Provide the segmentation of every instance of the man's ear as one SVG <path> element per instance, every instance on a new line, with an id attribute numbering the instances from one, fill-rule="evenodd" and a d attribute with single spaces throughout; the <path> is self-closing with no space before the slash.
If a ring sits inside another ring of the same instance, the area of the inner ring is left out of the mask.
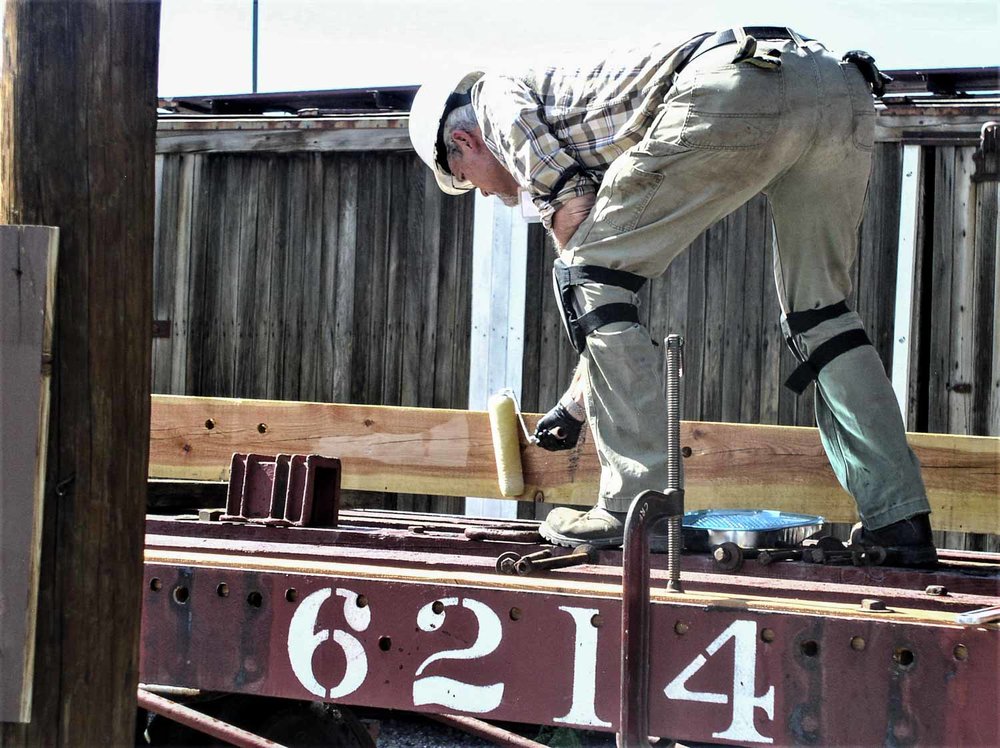
<path id="1" fill-rule="evenodd" d="M 460 148 L 463 152 L 477 152 L 482 145 L 482 140 L 476 133 L 462 130 L 455 130 L 452 134 L 452 139 Z"/>

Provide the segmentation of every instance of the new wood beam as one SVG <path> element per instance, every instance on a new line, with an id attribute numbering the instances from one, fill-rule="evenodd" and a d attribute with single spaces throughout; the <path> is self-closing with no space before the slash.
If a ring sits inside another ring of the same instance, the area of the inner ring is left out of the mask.
<path id="1" fill-rule="evenodd" d="M 152 398 L 149 477 L 225 481 L 233 452 L 282 453 L 318 453 L 343 460 L 343 487 L 348 489 L 500 498 L 487 414 L 476 411 L 165 396 Z M 696 422 L 683 422 L 681 432 L 686 484 L 686 508 L 763 508 L 819 514 L 831 521 L 855 521 L 855 503 L 836 483 L 815 428 Z M 921 460 L 937 529 L 1000 533 L 1000 438 L 910 433 L 909 440 Z M 552 453 L 521 443 L 526 488 L 520 499 L 582 505 L 593 504 L 598 491 L 599 463 L 586 429 L 576 450 Z M 525 415 L 530 430 L 540 415 Z"/>

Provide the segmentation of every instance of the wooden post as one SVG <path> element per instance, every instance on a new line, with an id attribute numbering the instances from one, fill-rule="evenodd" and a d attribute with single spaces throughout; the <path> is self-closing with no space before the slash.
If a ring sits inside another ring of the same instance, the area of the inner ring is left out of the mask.
<path id="1" fill-rule="evenodd" d="M 3 47 L 0 61 L 0 223 L 49 225 L 60 228 L 49 430 L 41 550 L 32 708 L 29 722 L 0 724 L 2 746 L 131 745 L 134 736 L 149 419 L 156 81 L 159 13 L 158 0 L 6 0 L 2 13 Z"/>

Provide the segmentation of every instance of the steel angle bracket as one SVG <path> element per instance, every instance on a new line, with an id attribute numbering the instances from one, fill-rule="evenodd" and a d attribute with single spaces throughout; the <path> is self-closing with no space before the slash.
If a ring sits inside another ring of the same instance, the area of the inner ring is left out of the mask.
<path id="1" fill-rule="evenodd" d="M 341 464 L 339 459 L 317 455 L 268 455 L 236 453 L 232 457 L 226 507 L 226 512 L 220 517 L 220 521 L 260 523 L 264 525 L 310 527 L 336 527 L 338 519 L 340 499 Z"/>

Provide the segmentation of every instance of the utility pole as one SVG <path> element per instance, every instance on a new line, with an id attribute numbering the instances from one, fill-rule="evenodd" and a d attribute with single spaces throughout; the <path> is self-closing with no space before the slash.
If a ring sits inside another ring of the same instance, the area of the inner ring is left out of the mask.
<path id="1" fill-rule="evenodd" d="M 149 423 L 156 96 L 159 19 L 159 0 L 5 0 L 0 20 L 3 34 L 0 61 L 0 223 L 58 226 L 59 238 L 49 431 L 41 544 L 34 672 L 30 722 L 0 724 L 0 746 L 132 745 L 135 721 Z"/>

